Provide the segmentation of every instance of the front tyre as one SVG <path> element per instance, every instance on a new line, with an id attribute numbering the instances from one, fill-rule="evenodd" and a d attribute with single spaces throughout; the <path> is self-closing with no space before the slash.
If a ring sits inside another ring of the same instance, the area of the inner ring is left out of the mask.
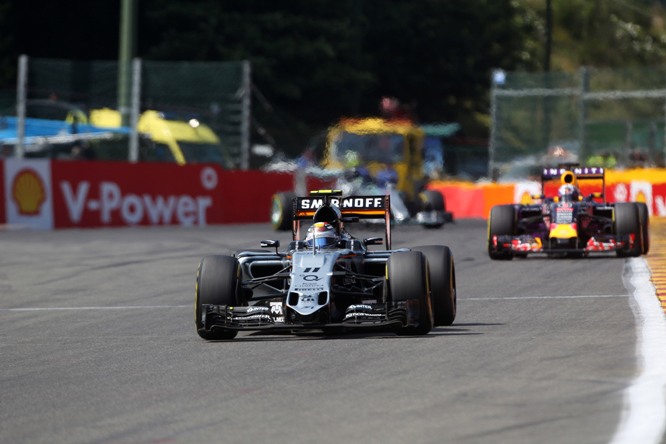
<path id="1" fill-rule="evenodd" d="M 434 322 L 428 278 L 428 270 L 425 256 L 421 252 L 415 251 L 398 252 L 391 255 L 387 264 L 387 285 L 391 301 L 396 305 L 403 303 L 407 311 L 407 321 L 405 326 L 397 330 L 398 335 L 426 335 L 433 327 Z"/>
<path id="2" fill-rule="evenodd" d="M 634 203 L 616 203 L 614 209 L 614 226 L 616 236 L 628 239 L 632 234 L 634 237 L 634 243 L 630 248 L 616 251 L 617 257 L 636 257 L 640 256 L 642 251 L 641 240 L 641 229 L 638 206 Z"/>
<path id="3" fill-rule="evenodd" d="M 293 214 L 293 199 L 297 196 L 292 192 L 280 192 L 273 195 L 271 209 L 271 224 L 274 230 L 279 231 L 286 231 L 292 228 Z"/>
<path id="4" fill-rule="evenodd" d="M 502 251 L 498 251 L 494 244 L 493 240 L 495 236 L 513 236 L 515 231 L 516 221 L 516 208 L 512 205 L 500 205 L 492 207 L 488 224 L 488 249 L 489 257 L 494 260 L 512 260 L 513 254 L 511 250 Z"/>
<path id="5" fill-rule="evenodd" d="M 452 325 L 455 319 L 457 311 L 457 297 L 454 260 L 451 250 L 448 246 L 422 246 L 413 248 L 412 251 L 419 251 L 426 256 L 428 263 L 434 320 L 434 326 L 448 326 Z"/>
<path id="6" fill-rule="evenodd" d="M 649 231 L 649 213 L 648 209 L 647 204 L 641 202 L 637 202 L 636 204 L 638 208 L 640 226 L 641 228 L 641 254 L 644 255 L 648 254 L 650 248 Z"/>
<path id="7" fill-rule="evenodd" d="M 195 323 L 197 332 L 201 338 L 209 340 L 232 339 L 237 335 L 237 331 L 230 330 L 213 332 L 205 330 L 202 319 L 203 305 L 236 305 L 239 279 L 239 262 L 233 257 L 216 255 L 204 257 L 200 262 L 197 272 L 195 295 Z"/>

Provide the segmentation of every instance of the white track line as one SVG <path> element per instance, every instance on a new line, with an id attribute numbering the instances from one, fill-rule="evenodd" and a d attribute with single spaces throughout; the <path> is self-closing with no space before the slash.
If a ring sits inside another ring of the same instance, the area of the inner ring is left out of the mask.
<path id="1" fill-rule="evenodd" d="M 650 280 L 650 272 L 644 258 L 634 258 L 627 261 L 630 272 L 629 282 L 634 289 L 631 301 L 632 310 L 636 319 L 638 340 L 637 349 L 639 371 L 636 377 L 625 391 L 625 398 L 621 422 L 609 444 L 660 444 L 666 428 L 666 352 L 666 318 L 656 296 L 655 289 Z M 180 305 L 128 306 L 100 307 L 49 307 L 27 308 L 0 308 L 0 312 L 87 310 L 121 310 L 189 308 L 189 305 Z M 559 296 L 509 297 L 497 297 L 491 298 L 479 297 L 463 298 L 459 301 L 475 300 L 571 299 L 592 298 L 622 298 L 628 295 L 563 295 Z"/>
<path id="2" fill-rule="evenodd" d="M 590 299 L 601 298 L 627 298 L 630 296 L 627 294 L 618 294 L 616 295 L 565 295 L 543 296 L 529 296 L 507 297 L 470 297 L 458 298 L 458 302 L 463 301 L 470 301 L 468 300 L 477 301 L 475 300 L 483 301 L 496 300 L 500 301 L 511 300 L 543 299 L 585 299 L 592 298 Z"/>
<path id="3" fill-rule="evenodd" d="M 636 377 L 624 392 L 624 404 L 621 421 L 610 444 L 661 444 L 666 426 L 666 318 L 656 295 L 655 289 L 650 279 L 650 271 L 645 260 L 641 258 L 632 258 L 627 262 L 629 282 L 633 288 L 631 307 L 636 319 L 637 331 L 637 355 L 638 369 Z"/>
<path id="4" fill-rule="evenodd" d="M 37 311 L 63 311 L 94 310 L 124 310 L 147 309 L 159 309 L 182 308 L 192 308 L 191 304 L 186 305 L 165 305 L 143 306 L 101 306 L 79 307 L 46 307 L 24 308 L 0 308 L 0 312 L 14 312 Z"/>

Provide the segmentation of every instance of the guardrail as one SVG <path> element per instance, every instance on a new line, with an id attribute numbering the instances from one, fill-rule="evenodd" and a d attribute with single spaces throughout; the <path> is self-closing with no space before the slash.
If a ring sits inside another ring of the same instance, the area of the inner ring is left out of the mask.
<path id="1" fill-rule="evenodd" d="M 541 193 L 541 183 L 537 181 L 523 181 L 512 183 L 473 183 L 450 181 L 439 181 L 429 184 L 428 188 L 439 191 L 444 195 L 446 200 L 447 210 L 453 212 L 455 219 L 470 218 L 487 218 L 491 208 L 496 205 L 514 203 L 530 203 L 532 195 Z M 656 169 L 636 169 L 621 171 L 608 171 L 606 175 L 606 199 L 610 202 L 617 202 L 638 201 L 647 203 L 651 216 L 666 216 L 666 169 Z"/>
<path id="2" fill-rule="evenodd" d="M 164 163 L 143 163 L 18 159 L 0 160 L 0 226 L 41 229 L 166 225 L 195 226 L 218 224 L 269 222 L 273 193 L 293 190 L 296 183 L 293 173 L 255 171 L 225 170 L 214 164 L 179 165 Z M 498 204 L 526 202 L 541 191 L 540 182 L 526 181 L 508 184 L 452 182 L 434 182 L 428 188 L 440 191 L 446 198 L 447 210 L 453 212 L 455 219 L 486 218 L 493 206 Z M 666 169 L 646 169 L 606 173 L 607 199 L 612 202 L 633 201 L 646 202 L 653 216 L 666 216 Z M 327 185 L 309 177 L 305 185 L 309 190 Z"/>
<path id="3" fill-rule="evenodd" d="M 255 171 L 229 171 L 212 164 L 184 165 L 161 163 L 98 162 L 94 161 L 65 161 L 41 159 L 11 159 L 0 160 L 0 224 L 11 227 L 36 229 L 109 227 L 143 225 L 166 225 L 199 226 L 214 224 L 265 222 L 269 220 L 272 193 L 293 189 L 293 175 Z"/>

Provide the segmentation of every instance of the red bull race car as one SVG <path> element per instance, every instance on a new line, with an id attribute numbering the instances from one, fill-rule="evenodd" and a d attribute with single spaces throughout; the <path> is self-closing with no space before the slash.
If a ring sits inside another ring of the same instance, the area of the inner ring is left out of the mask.
<path id="1" fill-rule="evenodd" d="M 635 202 L 607 203 L 605 192 L 605 172 L 603 168 L 570 165 L 543 169 L 541 178 L 542 188 L 541 195 L 531 196 L 537 203 L 500 205 L 491 208 L 488 224 L 488 253 L 492 260 L 509 260 L 515 257 L 523 257 L 535 253 L 542 253 L 549 256 L 584 257 L 592 253 L 614 253 L 619 257 L 636 257 L 649 252 L 649 217 L 647 204 Z"/>
<path id="2" fill-rule="evenodd" d="M 342 191 L 314 191 L 307 197 L 297 197 L 293 203 L 293 241 L 281 252 L 279 240 L 265 240 L 260 244 L 267 251 L 243 251 L 231 256 L 217 255 L 204 257 L 200 262 L 197 273 L 195 301 L 195 321 L 197 333 L 206 340 L 231 339 L 244 330 L 293 332 L 307 330 L 342 332 L 360 328 L 390 329 L 401 335 L 425 335 L 435 326 L 452 324 L 456 315 L 456 286 L 453 256 L 448 246 L 440 245 L 391 249 L 390 196 L 356 196 L 342 197 Z M 347 230 L 348 225 L 360 219 L 384 219 L 385 227 L 384 237 L 354 238 Z M 304 238 L 300 234 L 302 221 L 311 223 Z M 387 249 L 369 248 L 384 244 Z"/>

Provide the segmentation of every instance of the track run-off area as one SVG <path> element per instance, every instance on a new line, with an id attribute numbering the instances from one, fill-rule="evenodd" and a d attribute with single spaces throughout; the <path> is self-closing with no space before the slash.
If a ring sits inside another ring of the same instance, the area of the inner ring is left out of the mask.
<path id="1" fill-rule="evenodd" d="M 455 259 L 459 309 L 455 323 L 420 337 L 399 337 L 389 331 L 327 336 L 319 333 L 267 335 L 244 332 L 232 341 L 204 341 L 195 333 L 193 304 L 196 267 L 202 256 L 258 248 L 262 238 L 288 242 L 291 234 L 271 231 L 269 224 L 225 225 L 191 228 L 169 227 L 39 231 L 0 229 L 0 443 L 116 443 L 263 442 L 286 443 L 337 442 L 392 443 L 664 443 L 666 416 L 666 224 L 663 219 L 651 219 L 651 252 L 644 258 L 621 259 L 609 254 L 573 260 L 539 257 L 491 262 L 486 251 L 486 222 L 480 219 L 460 220 L 437 231 L 415 226 L 398 226 L 393 229 L 393 248 L 438 244 L 450 245 Z M 351 227 L 350 232 L 360 238 L 378 235 L 372 227 Z"/>

